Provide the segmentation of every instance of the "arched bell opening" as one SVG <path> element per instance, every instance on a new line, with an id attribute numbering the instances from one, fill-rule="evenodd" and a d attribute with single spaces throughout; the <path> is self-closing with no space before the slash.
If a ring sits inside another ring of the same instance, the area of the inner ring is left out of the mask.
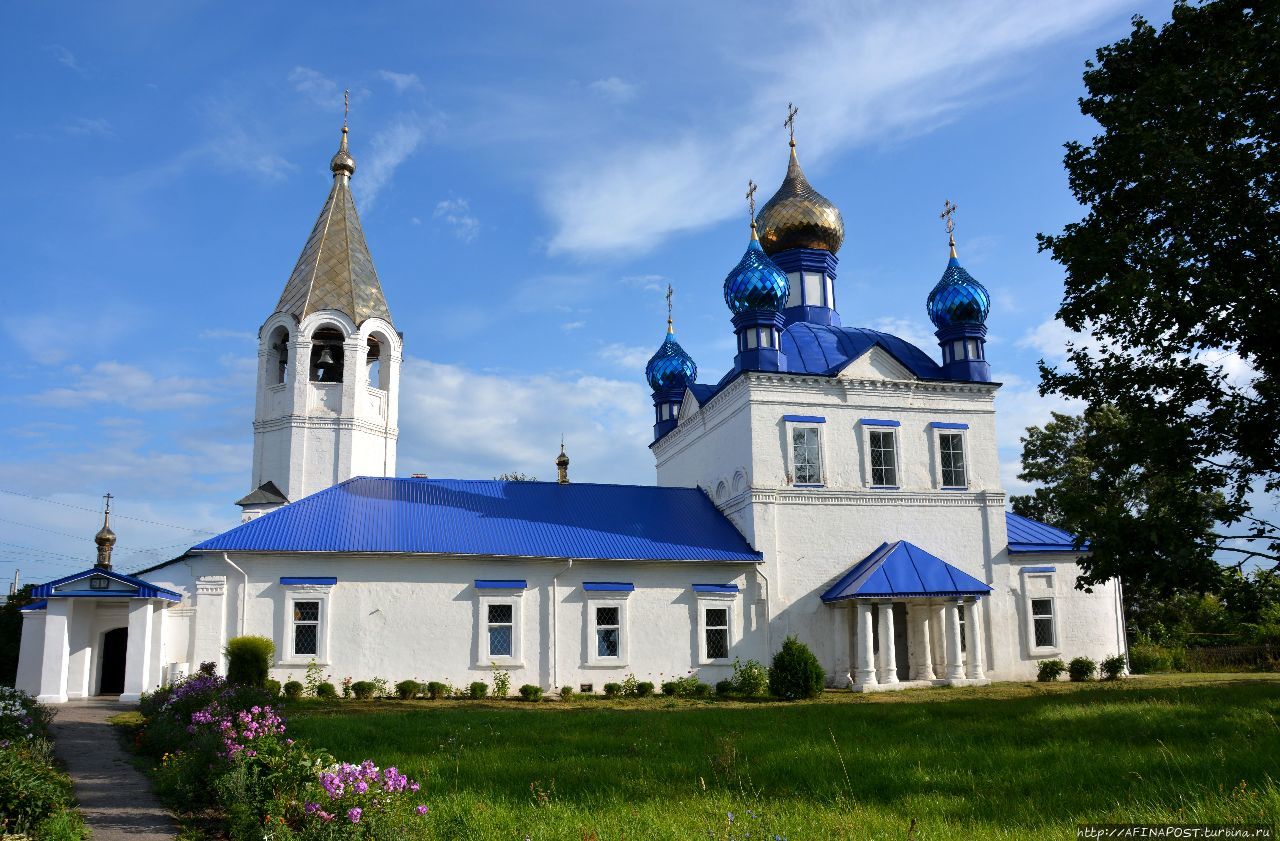
<path id="1" fill-rule="evenodd" d="M 267 373 L 269 386 L 283 384 L 288 381 L 289 359 L 289 332 L 284 326 L 276 328 L 271 334 L 268 345 L 269 351 Z"/>
<path id="2" fill-rule="evenodd" d="M 383 390 L 387 390 L 386 375 L 387 366 L 383 357 L 383 345 L 374 335 L 367 338 L 366 371 L 366 381 L 370 387 Z"/>
<path id="3" fill-rule="evenodd" d="M 339 329 L 324 327 L 313 332 L 310 368 L 310 381 L 322 383 L 343 383 L 343 370 L 344 358 L 343 347 L 344 335 Z"/>

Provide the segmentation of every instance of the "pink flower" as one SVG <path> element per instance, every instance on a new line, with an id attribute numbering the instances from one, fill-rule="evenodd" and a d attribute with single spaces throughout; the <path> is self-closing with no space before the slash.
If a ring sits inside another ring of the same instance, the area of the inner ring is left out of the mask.
<path id="1" fill-rule="evenodd" d="M 359 807 L 353 807 L 348 811 L 347 815 L 350 822 L 354 824 L 360 822 L 362 811 Z"/>
<path id="2" fill-rule="evenodd" d="M 417 805 L 416 810 L 418 815 L 425 815 L 429 812 L 428 806 L 424 805 Z"/>

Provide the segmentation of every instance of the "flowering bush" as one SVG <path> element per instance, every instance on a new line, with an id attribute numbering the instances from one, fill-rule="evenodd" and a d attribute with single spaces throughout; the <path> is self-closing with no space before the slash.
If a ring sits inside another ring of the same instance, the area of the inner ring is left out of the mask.
<path id="1" fill-rule="evenodd" d="M 53 715 L 49 709 L 39 704 L 29 694 L 7 687 L 0 687 L 0 741 L 7 742 L 28 740 L 44 733 Z"/>
<path id="2" fill-rule="evenodd" d="M 366 838 L 406 838 L 421 834 L 422 824 L 429 812 L 429 807 L 419 798 L 420 786 L 393 767 L 381 770 L 369 759 L 358 765 L 344 763 L 330 767 L 320 774 L 317 787 L 310 792 L 314 796 L 303 806 L 303 817 L 297 829 L 298 838 L 307 841 L 326 841 L 333 839 Z"/>
<path id="3" fill-rule="evenodd" d="M 31 833 L 33 837 L 63 837 L 68 831 L 79 837 L 83 830 L 80 818 L 71 808 L 71 788 L 69 779 L 55 767 L 50 743 L 47 738 L 47 728 L 53 716 L 52 711 L 21 691 L 0 686 L 0 833 Z M 55 821 L 62 828 L 61 834 L 52 827 Z"/>

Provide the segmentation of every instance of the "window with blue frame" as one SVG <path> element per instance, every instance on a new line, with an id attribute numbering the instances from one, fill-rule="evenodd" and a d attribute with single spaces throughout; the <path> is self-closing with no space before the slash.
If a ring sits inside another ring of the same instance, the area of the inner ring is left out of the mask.
<path id="1" fill-rule="evenodd" d="M 512 604 L 491 603 L 487 605 L 488 645 L 490 657 L 513 657 L 513 628 L 514 608 Z"/>

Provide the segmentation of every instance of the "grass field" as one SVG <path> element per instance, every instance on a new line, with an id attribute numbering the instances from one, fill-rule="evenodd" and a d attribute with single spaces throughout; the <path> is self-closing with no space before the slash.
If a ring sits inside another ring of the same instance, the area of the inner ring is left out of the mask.
<path id="1" fill-rule="evenodd" d="M 917 839 L 1074 838 L 1078 821 L 1207 823 L 1276 821 L 1280 813 L 1280 675 L 1200 675 L 1141 678 L 1110 684 L 1004 684 L 981 689 L 930 689 L 866 696 L 830 692 L 817 702 L 796 704 L 677 701 L 665 699 L 557 702 L 297 702 L 289 708 L 290 732 L 345 759 L 395 765 L 425 784 L 435 838 L 596 839 L 786 838 Z"/>

